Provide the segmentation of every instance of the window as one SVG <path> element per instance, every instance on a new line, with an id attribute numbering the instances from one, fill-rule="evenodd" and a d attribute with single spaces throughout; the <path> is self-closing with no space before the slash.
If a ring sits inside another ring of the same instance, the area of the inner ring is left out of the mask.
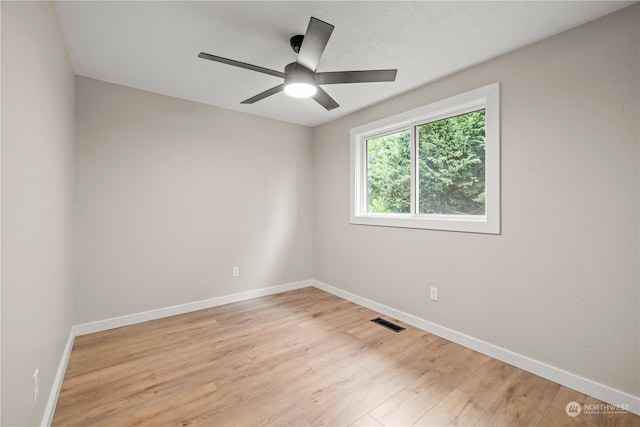
<path id="1" fill-rule="evenodd" d="M 500 189 L 499 84 L 496 83 L 388 118 L 351 129 L 351 223 L 356 224 L 500 234 Z"/>

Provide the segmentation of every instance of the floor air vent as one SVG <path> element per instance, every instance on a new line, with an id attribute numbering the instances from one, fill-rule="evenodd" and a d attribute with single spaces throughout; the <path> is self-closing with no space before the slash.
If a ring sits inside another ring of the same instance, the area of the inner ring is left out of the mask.
<path id="1" fill-rule="evenodd" d="M 405 330 L 405 328 L 388 321 L 379 317 L 377 318 L 371 320 L 371 321 L 378 324 L 383 326 L 397 333 L 401 332 L 401 331 Z"/>

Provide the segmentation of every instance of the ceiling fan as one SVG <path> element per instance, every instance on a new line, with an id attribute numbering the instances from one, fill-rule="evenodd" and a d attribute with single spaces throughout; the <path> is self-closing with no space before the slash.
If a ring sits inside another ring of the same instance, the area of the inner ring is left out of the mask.
<path id="1" fill-rule="evenodd" d="M 319 61 L 333 31 L 334 26 L 312 16 L 305 34 L 291 37 L 290 42 L 291 47 L 298 55 L 296 62 L 286 65 L 283 72 L 254 65 L 201 52 L 197 57 L 270 75 L 284 79 L 284 83 L 267 90 L 243 101 L 242 104 L 251 104 L 282 91 L 293 97 L 312 97 L 327 110 L 335 109 L 340 105 L 318 85 L 372 82 L 386 82 L 395 81 L 397 69 L 350 71 L 316 72 Z"/>

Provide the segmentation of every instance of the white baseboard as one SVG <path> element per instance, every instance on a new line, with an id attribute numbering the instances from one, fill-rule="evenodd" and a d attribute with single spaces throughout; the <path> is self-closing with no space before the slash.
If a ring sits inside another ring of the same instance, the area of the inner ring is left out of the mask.
<path id="1" fill-rule="evenodd" d="M 582 377 L 564 370 L 475 338 L 426 320 L 340 289 L 319 281 L 313 280 L 313 286 L 325 291 L 423 330 L 494 358 L 554 382 L 614 405 L 627 405 L 628 411 L 640 416 L 640 398 L 624 392 Z"/>
<path id="2" fill-rule="evenodd" d="M 143 322 L 214 307 L 222 305 L 251 299 L 302 288 L 312 286 L 312 280 L 306 280 L 282 285 L 248 291 L 189 303 L 162 308 L 128 315 L 87 323 L 77 325 L 72 328 L 72 332 L 74 336 L 79 336 Z"/>
<path id="3" fill-rule="evenodd" d="M 59 395 L 72 349 L 75 337 L 71 330 L 60 361 L 47 403 L 41 424 L 43 426 L 50 426 L 52 422 Z"/>

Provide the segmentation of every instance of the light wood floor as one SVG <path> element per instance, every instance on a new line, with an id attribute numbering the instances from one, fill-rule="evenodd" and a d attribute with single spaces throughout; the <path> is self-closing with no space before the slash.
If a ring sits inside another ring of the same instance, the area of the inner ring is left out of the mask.
<path id="1" fill-rule="evenodd" d="M 405 331 L 397 334 L 371 322 L 377 313 L 314 288 L 298 290 L 79 337 L 75 341 L 55 413 L 53 426 L 120 426 L 141 425 L 164 426 L 255 426 L 315 426 L 319 425 L 338 426 L 472 425 L 485 426 L 639 426 L 640 418 L 628 413 L 606 414 L 581 414 L 574 419 L 565 413 L 566 403 L 595 404 L 602 402 L 407 325 Z"/>

